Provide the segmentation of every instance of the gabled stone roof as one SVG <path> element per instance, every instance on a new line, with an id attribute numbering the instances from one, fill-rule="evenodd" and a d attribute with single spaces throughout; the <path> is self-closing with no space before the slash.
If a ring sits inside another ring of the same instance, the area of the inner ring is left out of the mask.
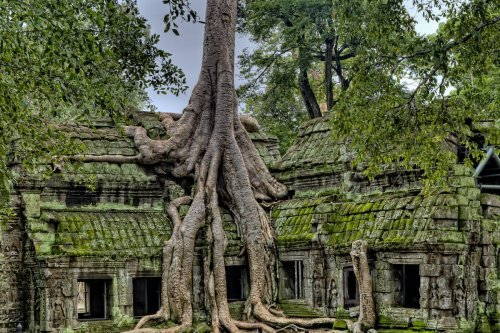
<path id="1" fill-rule="evenodd" d="M 331 134 L 331 130 L 328 117 L 322 117 L 306 122 L 301 125 L 299 135 L 297 141 L 287 152 L 273 170 L 278 179 L 286 183 L 295 178 L 304 177 L 314 177 L 314 176 L 341 172 L 345 169 L 343 163 L 350 161 L 353 155 L 346 151 L 344 144 L 334 141 Z"/>
<path id="2" fill-rule="evenodd" d="M 477 224 L 481 214 L 481 207 L 471 207 L 477 199 L 470 200 L 464 195 L 453 193 L 441 193 L 426 197 L 418 193 L 398 192 L 363 197 L 357 200 L 340 202 L 338 195 L 312 199 L 294 199 L 274 205 L 272 216 L 276 228 L 278 243 L 284 246 L 294 244 L 309 244 L 313 242 L 320 242 L 334 249 L 349 248 L 354 240 L 365 239 L 373 249 L 402 248 L 418 244 L 463 244 L 467 243 L 466 232 L 474 228 L 478 228 Z"/>

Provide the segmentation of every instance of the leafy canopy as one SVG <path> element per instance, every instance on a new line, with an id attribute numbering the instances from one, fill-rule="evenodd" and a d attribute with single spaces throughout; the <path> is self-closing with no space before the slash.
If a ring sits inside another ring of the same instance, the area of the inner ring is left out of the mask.
<path id="1" fill-rule="evenodd" d="M 430 1 L 418 0 L 412 2 L 427 19 L 445 18 L 436 34 L 429 36 L 420 36 L 412 40 L 401 40 L 399 49 L 389 53 L 372 52 L 355 59 L 352 66 L 358 68 L 351 82 L 351 88 L 343 93 L 342 99 L 332 117 L 333 133 L 339 138 L 349 137 L 352 141 L 352 146 L 358 154 L 357 161 L 368 165 L 368 175 L 378 174 L 384 166 L 398 165 L 408 169 L 418 168 L 424 171 L 428 183 L 444 185 L 450 166 L 457 162 L 456 149 L 465 149 L 467 154 L 465 162 L 469 164 L 479 157 L 482 142 L 477 141 L 470 124 L 498 119 L 500 115 L 498 95 L 481 83 L 498 74 L 499 55 L 498 44 L 500 25 L 500 9 L 495 1 L 474 0 L 470 1 Z M 391 6 L 391 1 L 387 1 L 385 6 Z"/>
<path id="2" fill-rule="evenodd" d="M 282 91 L 288 91 L 283 96 L 290 96 L 290 106 L 299 95 L 297 81 L 302 66 L 306 68 L 316 97 L 320 103 L 327 99 L 329 79 L 326 58 L 329 38 L 334 38 L 332 66 L 334 105 L 331 109 L 332 131 L 337 139 L 349 139 L 352 147 L 357 153 L 356 163 L 364 166 L 367 173 L 372 176 L 381 172 L 384 167 L 403 167 L 409 169 L 422 169 L 430 183 L 443 182 L 451 164 L 456 163 L 456 155 L 453 151 L 458 146 L 467 151 L 469 158 L 477 159 L 480 147 L 469 124 L 499 118 L 497 81 L 499 57 L 498 40 L 499 36 L 500 14 L 496 0 L 414 0 L 410 1 L 392 0 L 367 1 L 363 0 L 270 0 L 245 0 L 242 12 L 242 27 L 257 43 L 257 49 L 246 54 L 240 61 L 244 74 L 251 82 L 242 93 L 243 101 L 254 108 L 250 110 L 263 122 L 292 118 L 289 109 L 272 103 Z M 428 20 L 442 20 L 439 31 L 428 37 L 415 32 L 415 11 Z M 261 115 L 281 113 L 281 117 L 266 118 Z M 254 110 L 257 104 L 263 108 L 258 111 Z"/>
<path id="3" fill-rule="evenodd" d="M 48 0 L 28 0 L 20 1 L 0 0 L 0 134 L 0 191 L 5 197 L 10 187 L 11 174 L 8 167 L 9 163 L 21 163 L 32 167 L 58 156 L 74 153 L 74 149 L 58 130 L 58 123 L 84 120 L 93 117 L 106 115 L 115 118 L 148 101 L 143 88 L 152 85 L 160 93 L 171 93 L 176 94 L 185 89 L 185 79 L 182 73 L 170 60 L 170 54 L 157 48 L 159 36 L 149 34 L 146 20 L 139 15 L 135 2 L 131 0 L 74 0 L 70 1 Z"/>
<path id="4" fill-rule="evenodd" d="M 268 120 L 273 122 L 273 118 L 265 118 L 264 114 L 281 114 L 276 119 L 295 119 L 295 109 L 289 108 L 272 109 L 273 100 L 284 100 L 281 94 L 290 97 L 289 103 L 293 105 L 296 100 L 303 100 L 301 112 L 305 113 L 307 101 L 303 96 L 308 95 L 313 104 L 317 103 L 322 111 L 334 110 L 341 97 L 341 92 L 349 89 L 351 80 L 358 70 L 353 64 L 356 58 L 361 58 L 372 52 L 383 53 L 396 53 L 402 40 L 415 38 L 414 21 L 401 2 L 394 2 L 390 7 L 379 1 L 345 0 L 245 0 L 241 10 L 241 30 L 248 33 L 258 47 L 251 52 L 246 52 L 240 59 L 242 73 L 249 83 L 240 90 L 240 96 L 246 105 L 261 104 L 262 110 L 247 109 L 259 118 L 264 127 L 275 127 L 275 124 L 267 124 Z M 311 90 L 305 85 L 300 83 L 308 79 Z"/>

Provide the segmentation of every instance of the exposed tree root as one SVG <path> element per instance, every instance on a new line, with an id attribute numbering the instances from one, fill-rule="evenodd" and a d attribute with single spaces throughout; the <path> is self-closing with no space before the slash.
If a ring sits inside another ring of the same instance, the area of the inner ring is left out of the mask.
<path id="1" fill-rule="evenodd" d="M 373 291 L 372 280 L 368 263 L 367 252 L 367 243 L 363 240 L 357 240 L 352 245 L 351 257 L 353 264 L 353 268 L 359 284 L 360 292 L 360 314 L 357 322 L 350 326 L 353 333 L 362 333 L 367 328 L 371 328 L 375 327 L 376 320 L 375 309 L 373 298 Z"/>
<path id="2" fill-rule="evenodd" d="M 244 321 L 240 321 L 234 320 L 235 325 L 239 328 L 237 329 L 246 330 L 256 330 L 268 333 L 275 333 L 276 331 L 275 329 L 263 323 L 256 323 Z"/>
<path id="3" fill-rule="evenodd" d="M 196 239 L 202 231 L 206 245 L 203 260 L 203 286 L 205 298 L 205 306 L 210 317 L 212 332 L 217 333 L 221 331 L 259 330 L 269 333 L 275 333 L 276 329 L 292 325 L 306 328 L 333 324 L 336 319 L 328 318 L 303 319 L 284 317 L 282 313 L 266 306 L 274 303 L 277 297 L 276 270 L 276 248 L 274 234 L 269 218 L 257 200 L 279 199 L 287 195 L 287 188 L 272 177 L 254 146 L 245 128 L 252 131 L 258 130 L 258 125 L 250 119 L 245 119 L 243 125 L 237 113 L 234 89 L 234 39 L 236 15 L 236 0 L 208 0 L 207 4 L 203 63 L 199 81 L 194 88 L 191 98 L 181 117 L 169 114 L 161 115 L 162 122 L 169 136 L 169 140 L 151 140 L 144 128 L 135 126 L 127 127 L 125 131 L 132 138 L 140 153 L 141 163 L 152 164 L 167 162 L 173 166 L 172 175 L 179 178 L 189 177 L 195 180 L 194 192 L 191 198 L 185 197 L 174 200 L 169 205 L 167 211 L 173 223 L 171 239 L 165 243 L 163 251 L 162 278 L 162 307 L 157 314 L 144 317 L 132 332 L 178 332 L 193 325 L 192 295 L 193 283 L 193 265 Z M 223 227 L 220 206 L 229 209 L 240 231 L 244 249 L 240 252 L 247 257 L 250 279 L 250 292 L 244 310 L 246 321 L 238 321 L 231 318 L 228 305 L 224 256 L 227 242 Z M 150 320 L 171 320 L 180 324 L 176 327 L 156 330 L 144 327 Z M 191 203 L 186 216 L 181 220 L 178 211 L 179 206 Z"/>

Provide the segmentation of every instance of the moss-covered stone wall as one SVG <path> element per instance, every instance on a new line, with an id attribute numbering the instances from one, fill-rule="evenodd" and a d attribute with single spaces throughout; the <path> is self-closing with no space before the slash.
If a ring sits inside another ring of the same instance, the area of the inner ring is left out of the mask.
<path id="1" fill-rule="evenodd" d="M 258 132 L 249 133 L 259 153 L 278 178 L 290 187 L 290 198 L 273 204 L 269 208 L 276 235 L 281 272 L 286 262 L 299 262 L 302 293 L 300 299 L 288 299 L 281 294 L 279 300 L 287 314 L 297 316 L 328 315 L 351 319 L 359 313 L 357 307 L 347 308 L 345 301 L 345 270 L 351 266 L 349 253 L 352 242 L 359 239 L 368 240 L 379 326 L 384 329 L 458 332 L 500 330 L 500 280 L 498 276 L 500 233 L 500 195 L 481 193 L 470 170 L 458 164 L 448 176 L 446 189 L 434 189 L 429 196 L 422 193 L 418 173 L 389 169 L 374 179 L 365 178 L 362 167 L 352 167 L 353 153 L 346 142 L 333 142 L 326 117 L 303 124 L 297 143 L 280 159 L 276 140 Z M 49 178 L 25 174 L 18 166 L 14 166 L 19 176 L 11 204 L 16 215 L 0 225 L 0 293 L 7 295 L 8 302 L 0 304 L 0 333 L 6 332 L 20 321 L 30 331 L 51 332 L 73 329 L 82 332 L 96 330 L 99 325 L 77 320 L 76 300 L 78 280 L 103 279 L 109 281 L 109 317 L 101 326 L 127 327 L 132 321 L 133 309 L 132 280 L 138 277 L 159 277 L 162 243 L 170 237 L 171 225 L 164 207 L 171 200 L 190 193 L 191 183 L 173 179 L 164 167 L 154 168 L 132 163 L 117 164 L 92 162 L 79 164 L 55 173 Z M 136 156 L 133 142 L 109 124 L 104 123 L 93 127 L 67 127 L 74 139 L 90 154 Z M 397 265 L 418 265 L 419 286 L 419 308 L 407 308 L 397 302 L 402 281 L 394 276 Z M 226 265 L 246 265 L 245 259 L 238 256 L 242 246 L 239 230 L 228 212 L 224 211 L 223 220 L 228 243 Z M 146 114 L 136 119 L 152 137 L 168 138 L 156 114 Z M 197 241 L 198 254 L 194 265 L 195 286 L 203 282 L 201 256 L 205 243 L 201 236 Z M 199 320 L 205 319 L 202 288 L 195 288 L 193 305 Z M 242 306 L 235 303 L 231 307 L 236 314 Z M 496 130 L 489 125 L 494 142 Z M 180 214 L 185 214 L 188 207 L 181 207 Z"/>

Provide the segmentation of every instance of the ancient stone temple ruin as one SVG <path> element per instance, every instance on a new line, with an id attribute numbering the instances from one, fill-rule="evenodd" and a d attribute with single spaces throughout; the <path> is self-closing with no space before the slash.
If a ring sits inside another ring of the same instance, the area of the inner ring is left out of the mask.
<path id="1" fill-rule="evenodd" d="M 365 178 L 360 167 L 352 167 L 353 154 L 346 142 L 333 142 L 329 130 L 328 117 L 304 123 L 297 141 L 283 157 L 279 156 L 276 139 L 255 131 L 250 134 L 256 147 L 275 176 L 289 187 L 290 199 L 266 205 L 274 225 L 278 244 L 279 305 L 286 315 L 302 317 L 332 316 L 349 319 L 359 314 L 359 290 L 349 254 L 353 240 L 363 239 L 368 242 L 378 328 L 414 331 L 471 332 L 500 332 L 500 300 L 498 271 L 500 236 L 500 161 L 498 157 L 500 142 L 500 122 L 477 124 L 478 129 L 494 144 L 474 171 L 458 163 L 447 178 L 448 188 L 434 191 L 426 196 L 421 192 L 420 173 L 389 169 L 374 179 Z M 156 312 L 160 305 L 161 263 L 162 245 L 171 233 L 170 221 L 164 210 L 165 204 L 190 192 L 192 184 L 186 180 L 175 180 L 166 170 L 136 164 L 133 158 L 137 153 L 132 141 L 109 123 L 101 122 L 92 127 L 78 126 L 69 127 L 72 136 L 94 155 L 122 155 L 131 157 L 128 163 L 86 162 L 73 169 L 69 168 L 45 178 L 35 174 L 26 175 L 18 165 L 11 165 L 18 175 L 11 198 L 13 213 L 2 221 L 0 232 L 0 332 L 11 332 L 20 323 L 24 332 L 99 332 L 99 327 L 108 333 L 131 324 L 134 318 Z M 227 240 L 226 267 L 228 295 L 233 316 L 239 317 L 249 287 L 245 257 L 238 256 L 241 246 L 238 229 L 227 212 L 224 217 Z M 205 318 L 203 299 L 201 254 L 204 250 L 204 239 L 198 239 L 198 259 L 195 263 L 193 305 L 199 321 Z M 135 120 L 148 129 L 150 137 L 163 137 L 165 133 L 155 114 L 143 114 Z M 345 329 L 344 321 L 337 321 L 335 329 Z"/>

